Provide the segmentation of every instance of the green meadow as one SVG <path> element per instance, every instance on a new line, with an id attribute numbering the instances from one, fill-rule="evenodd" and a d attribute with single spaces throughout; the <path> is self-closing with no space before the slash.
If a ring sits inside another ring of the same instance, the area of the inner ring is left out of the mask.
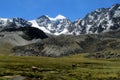
<path id="1" fill-rule="evenodd" d="M 11 79 L 16 76 L 19 76 L 26 77 L 22 80 L 120 80 L 120 59 L 116 58 L 112 59 L 100 59 L 90 58 L 84 57 L 89 54 L 85 53 L 83 54 L 79 54 L 63 57 L 54 58 L 48 57 L 35 57 L 13 56 L 0 55 L 0 80 L 13 80 L 15 79 Z"/>

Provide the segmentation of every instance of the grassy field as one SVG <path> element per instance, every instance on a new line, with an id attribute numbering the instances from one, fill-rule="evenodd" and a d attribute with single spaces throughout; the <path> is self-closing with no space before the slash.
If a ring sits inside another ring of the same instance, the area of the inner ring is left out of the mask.
<path id="1" fill-rule="evenodd" d="M 74 55 L 65 57 L 58 58 L 42 57 L 34 57 L 12 56 L 0 55 L 0 80 L 13 80 L 9 78 L 13 78 L 14 76 L 18 76 L 27 77 L 23 80 L 120 80 L 120 59 L 97 59 L 87 58 L 83 57 L 87 54 L 78 54 Z"/>

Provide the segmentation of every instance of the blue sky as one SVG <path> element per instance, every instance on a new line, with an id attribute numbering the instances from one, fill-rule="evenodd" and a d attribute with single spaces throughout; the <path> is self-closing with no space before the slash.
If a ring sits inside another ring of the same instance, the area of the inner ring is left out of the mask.
<path id="1" fill-rule="evenodd" d="M 54 17 L 58 15 L 59 14 L 61 14 L 72 20 L 76 20 L 78 18 L 82 18 L 88 13 L 95 10 L 95 9 L 105 7 L 103 8 L 107 8 L 113 5 L 113 4 L 120 3 L 120 0 L 0 0 L 0 17 L 7 18 L 19 17 L 24 18 L 28 20 L 31 20 L 36 18 L 42 15 L 47 15 L 51 17 Z"/>

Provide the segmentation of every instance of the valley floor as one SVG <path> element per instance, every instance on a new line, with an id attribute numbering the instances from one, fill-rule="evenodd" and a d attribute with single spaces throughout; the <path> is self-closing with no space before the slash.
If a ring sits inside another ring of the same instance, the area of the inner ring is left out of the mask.
<path id="1" fill-rule="evenodd" d="M 0 80 L 120 80 L 120 59 L 97 59 L 87 58 L 84 56 L 88 53 L 84 54 L 78 54 L 70 56 L 58 58 L 42 57 L 34 57 L 12 56 L 0 55 Z"/>

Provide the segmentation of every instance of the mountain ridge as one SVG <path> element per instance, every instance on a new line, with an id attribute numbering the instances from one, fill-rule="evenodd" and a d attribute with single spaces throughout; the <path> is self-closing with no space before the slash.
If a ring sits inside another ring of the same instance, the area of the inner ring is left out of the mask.
<path id="1" fill-rule="evenodd" d="M 120 27 L 120 4 L 117 4 L 113 5 L 109 8 L 100 8 L 95 10 L 90 13 L 87 14 L 84 18 L 80 19 L 79 18 L 75 21 L 73 22 L 62 15 L 59 14 L 59 15 L 54 18 L 48 17 L 50 16 L 43 15 L 33 20 L 28 21 L 24 19 L 20 18 L 6 19 L 0 18 L 0 30 L 3 30 L 4 29 L 13 27 L 16 28 L 29 26 L 37 28 L 48 34 L 55 35 L 59 35 L 63 34 L 68 35 L 73 35 L 90 34 L 96 34 L 110 31 L 119 29 Z"/>
<path id="2" fill-rule="evenodd" d="M 68 19 L 62 16 L 62 19 L 61 17 L 50 20 L 49 17 L 48 17 L 44 15 L 37 18 L 31 22 L 21 18 L 13 18 L 12 20 L 8 20 L 4 19 L 0 21 L 0 44 L 1 42 L 0 47 L 7 49 L 4 46 L 8 43 L 10 44 L 10 49 L 9 49 L 12 53 L 13 55 L 22 56 L 42 56 L 57 57 L 66 56 L 71 54 L 86 53 L 90 53 L 89 57 L 106 58 L 114 58 L 118 57 L 119 59 L 120 47 L 120 34 L 119 36 L 120 30 L 120 4 L 117 4 L 109 8 L 101 8 L 92 12 L 87 14 L 83 19 L 77 19 L 76 21 L 72 22 Z"/>

